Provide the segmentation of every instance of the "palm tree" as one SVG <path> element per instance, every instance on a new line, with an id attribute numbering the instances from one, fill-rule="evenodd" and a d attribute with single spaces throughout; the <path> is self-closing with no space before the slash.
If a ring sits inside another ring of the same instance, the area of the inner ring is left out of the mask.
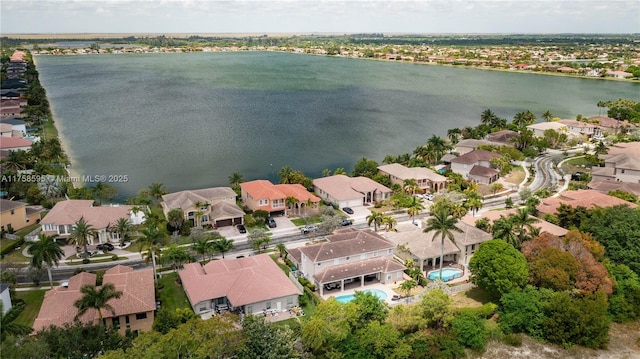
<path id="1" fill-rule="evenodd" d="M 155 202 L 158 202 L 161 198 L 165 194 L 169 193 L 164 184 L 156 182 L 154 182 L 147 188 L 146 193 L 153 198 Z"/>
<path id="2" fill-rule="evenodd" d="M 188 251 L 183 247 L 181 247 L 176 244 L 173 244 L 161 252 L 161 256 L 160 259 L 163 264 L 170 264 L 175 273 L 184 263 L 190 262 L 190 257 Z"/>
<path id="3" fill-rule="evenodd" d="M 405 296 L 408 297 L 410 296 L 411 292 L 412 289 L 418 286 L 418 284 L 416 280 L 412 279 L 409 279 L 404 281 L 404 282 L 400 284 L 399 289 L 405 292 Z"/>
<path id="4" fill-rule="evenodd" d="M 491 227 L 491 231 L 494 238 L 503 240 L 516 248 L 519 248 L 519 240 L 517 234 L 515 233 L 515 229 L 511 220 L 503 216 L 496 220 Z"/>
<path id="5" fill-rule="evenodd" d="M 606 154 L 608 153 L 609 149 L 606 144 L 605 145 L 603 141 L 599 141 L 597 145 L 596 145 L 594 149 L 594 153 L 597 155 Z"/>
<path id="6" fill-rule="evenodd" d="M 31 261 L 31 265 L 36 268 L 41 269 L 44 262 L 46 266 L 51 287 L 53 287 L 51 268 L 55 265 L 57 267 L 59 262 L 64 256 L 64 252 L 59 244 L 56 240 L 57 235 L 48 236 L 43 233 L 40 233 L 37 241 L 28 243 L 27 252 L 32 255 Z"/>
<path id="7" fill-rule="evenodd" d="M 80 292 L 84 295 L 73 304 L 79 310 L 75 317 L 76 319 L 83 315 L 90 309 L 94 309 L 98 312 L 100 323 L 103 323 L 102 309 L 107 309 L 113 314 L 115 314 L 115 310 L 108 302 L 112 299 L 117 299 L 121 297 L 122 292 L 116 290 L 114 284 L 108 283 L 103 285 L 99 290 L 96 286 L 88 284 L 81 287 Z"/>
<path id="8" fill-rule="evenodd" d="M 452 128 L 447 131 L 447 135 L 451 143 L 455 145 L 456 144 L 459 142 L 459 139 L 462 133 L 463 132 L 459 129 L 461 128 Z"/>
<path id="9" fill-rule="evenodd" d="M 287 251 L 286 247 L 284 243 L 280 243 L 276 244 L 276 249 L 277 249 L 279 253 L 279 257 L 282 258 L 286 257 L 287 253 Z"/>
<path id="10" fill-rule="evenodd" d="M 412 201 L 411 203 L 407 209 L 407 213 L 412 219 L 412 224 L 415 224 L 415 218 L 420 212 L 420 211 L 424 209 L 424 206 L 418 201 L 416 197 L 413 197 Z"/>
<path id="11" fill-rule="evenodd" d="M 153 265 L 154 279 L 157 284 L 156 261 L 156 250 L 158 250 L 160 245 L 163 244 L 166 238 L 164 233 L 160 232 L 156 226 L 148 226 L 139 231 L 144 235 L 137 240 L 141 243 L 140 250 L 146 249 L 149 253 L 149 257 L 146 258 L 151 259 Z"/>
<path id="12" fill-rule="evenodd" d="M 280 184 L 289 184 L 294 183 L 293 178 L 294 173 L 295 171 L 289 166 L 283 166 L 278 173 L 278 175 L 280 179 Z"/>
<path id="13" fill-rule="evenodd" d="M 385 225 L 385 231 L 394 231 L 394 227 L 397 223 L 397 220 L 391 216 L 384 216 L 381 223 Z"/>
<path id="14" fill-rule="evenodd" d="M 411 195 L 415 195 L 416 191 L 420 188 L 417 183 L 415 179 L 411 178 L 409 179 L 405 179 L 403 182 L 403 189 L 407 194 Z"/>
<path id="15" fill-rule="evenodd" d="M 487 125 L 491 125 L 491 124 L 497 116 L 495 114 L 492 110 L 488 109 L 487 109 L 483 111 L 481 115 L 481 123 Z"/>
<path id="16" fill-rule="evenodd" d="M 173 230 L 173 234 L 176 235 L 180 230 L 184 221 L 184 214 L 182 210 L 178 208 L 175 208 L 170 210 L 167 214 L 167 220 L 171 226 Z"/>
<path id="17" fill-rule="evenodd" d="M 244 178 L 242 174 L 238 172 L 233 172 L 228 178 L 228 182 L 231 186 L 231 187 L 234 191 L 239 192 L 240 190 L 240 185 L 243 181 L 244 183 Z"/>
<path id="18" fill-rule="evenodd" d="M 16 151 L 9 151 L 7 158 L 2 161 L 4 169 L 13 171 L 15 172 L 19 170 L 24 170 L 32 163 L 29 158 L 29 154 L 23 150 L 18 150 Z"/>
<path id="19" fill-rule="evenodd" d="M 517 248 L 519 248 L 522 243 L 526 238 L 528 232 L 530 233 L 534 231 L 533 223 L 538 222 L 538 219 L 530 215 L 530 210 L 526 207 L 518 209 L 517 213 L 510 215 L 509 219 L 515 228 L 518 235 L 518 240 L 519 242 Z"/>
<path id="20" fill-rule="evenodd" d="M 125 241 L 132 229 L 132 225 L 128 218 L 119 218 L 113 228 L 113 231 L 119 235 L 120 241 L 120 245 L 124 244 Z"/>
<path id="21" fill-rule="evenodd" d="M 370 215 L 366 217 L 368 226 L 371 226 L 372 222 L 374 225 L 374 231 L 378 232 L 377 231 L 379 225 L 381 225 L 384 217 L 384 214 L 376 211 L 371 211 Z"/>
<path id="22" fill-rule="evenodd" d="M 284 208 L 289 209 L 290 207 L 292 211 L 294 209 L 296 204 L 298 201 L 296 197 L 292 196 L 287 196 L 285 200 L 286 207 Z M 286 213 L 285 215 L 287 215 Z"/>
<path id="23" fill-rule="evenodd" d="M 3 342 L 8 336 L 13 336 L 26 335 L 32 332 L 34 330 L 32 328 L 22 324 L 15 323 L 15 321 L 20 314 L 24 310 L 25 304 L 23 303 L 18 303 L 10 308 L 6 313 L 3 309 L 3 303 L 4 302 L 0 301 L 0 338 Z"/>
<path id="24" fill-rule="evenodd" d="M 75 223 L 70 235 L 69 239 L 78 246 L 82 246 L 84 251 L 85 255 L 89 252 L 87 247 L 90 239 L 97 235 L 97 231 L 93 227 L 92 225 L 87 223 L 83 217 Z"/>
<path id="25" fill-rule="evenodd" d="M 543 112 L 541 117 L 546 120 L 544 121 L 546 122 L 550 122 L 553 117 L 553 115 L 550 110 L 545 110 L 547 111 Z"/>
<path id="26" fill-rule="evenodd" d="M 455 243 L 454 231 L 462 233 L 462 230 L 456 226 L 458 219 L 449 212 L 446 207 L 441 207 L 427 220 L 427 227 L 422 231 L 426 233 L 433 231 L 432 241 L 439 235 L 441 236 L 441 249 L 440 258 L 439 279 L 442 280 L 442 268 L 444 256 L 444 242 L 445 238 L 448 238 Z"/>
<path id="27" fill-rule="evenodd" d="M 196 239 L 193 244 L 192 247 L 195 252 L 202 255 L 202 261 L 206 260 L 205 259 L 205 255 L 213 250 L 213 242 L 210 242 L 208 237 L 207 236 L 203 236 Z"/>
<path id="28" fill-rule="evenodd" d="M 233 240 L 230 240 L 224 237 L 218 239 L 213 242 L 213 247 L 216 251 L 221 253 L 222 255 L 223 260 L 224 258 L 224 254 L 234 248 Z"/>

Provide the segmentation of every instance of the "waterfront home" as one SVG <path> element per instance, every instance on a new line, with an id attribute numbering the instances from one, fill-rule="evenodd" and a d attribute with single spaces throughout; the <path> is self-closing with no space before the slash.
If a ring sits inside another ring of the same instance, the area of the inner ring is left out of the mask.
<path id="1" fill-rule="evenodd" d="M 189 221 L 194 226 L 210 225 L 217 228 L 220 227 L 243 224 L 243 217 L 245 213 L 236 203 L 236 193 L 229 187 L 215 187 L 206 189 L 188 190 L 163 195 L 161 205 L 166 218 L 170 210 L 175 209 L 179 209 L 183 212 L 185 221 Z"/>
<path id="2" fill-rule="evenodd" d="M 623 130 L 630 130 L 639 128 L 637 124 L 630 123 L 627 121 L 621 121 L 609 117 L 601 116 L 593 116 L 588 118 L 589 122 L 597 125 L 601 128 L 603 132 L 615 135 L 619 133 Z"/>
<path id="3" fill-rule="evenodd" d="M 604 162 L 604 167 L 593 167 L 591 171 L 592 181 L 610 181 L 636 183 L 640 183 L 640 142 L 632 142 L 628 143 L 620 143 L 610 146 L 607 154 L 599 155 Z"/>
<path id="4" fill-rule="evenodd" d="M 121 240 L 119 233 L 111 230 L 118 220 L 122 218 L 128 219 L 134 225 L 141 224 L 146 219 L 143 211 L 134 211 L 134 206 L 125 205 L 93 206 L 93 200 L 64 200 L 56 203 L 53 207 L 40 222 L 44 234 L 51 235 L 58 235 L 60 238 L 67 239 L 75 226 L 75 223 L 82 219 L 88 224 L 91 225 L 96 232 L 95 236 L 88 237 L 88 245 L 111 242 L 117 242 Z"/>
<path id="5" fill-rule="evenodd" d="M 534 132 L 534 136 L 539 137 L 544 137 L 544 132 L 547 130 L 553 130 L 560 133 L 568 133 L 567 125 L 559 122 L 542 122 L 529 125 L 526 127 Z"/>
<path id="6" fill-rule="evenodd" d="M 408 223 L 398 224 L 396 232 L 387 232 L 383 233 L 384 237 L 394 244 L 396 256 L 404 260 L 409 259 L 414 261 L 420 270 L 426 270 L 433 269 L 439 266 L 441 250 L 441 235 L 439 234 L 434 237 L 434 231 L 426 232 L 422 232 L 426 224 L 426 218 L 420 226 L 418 226 Z M 443 263 L 453 263 L 464 266 L 478 249 L 480 244 L 492 239 L 491 235 L 473 226 L 459 220 L 456 225 L 462 232 L 453 231 L 455 241 L 445 238 L 444 242 L 444 254 Z"/>
<path id="7" fill-rule="evenodd" d="M 2 232 L 6 231 L 11 232 L 19 230 L 29 225 L 40 222 L 40 215 L 41 211 L 23 202 L 4 199 L 0 199 L 0 227 Z"/>
<path id="8" fill-rule="evenodd" d="M 392 190 L 366 177 L 349 177 L 345 175 L 335 175 L 331 176 L 319 178 L 313 180 L 314 192 L 322 198 L 326 202 L 334 204 L 340 208 L 349 207 L 357 207 L 383 201 L 391 197 Z"/>
<path id="9" fill-rule="evenodd" d="M 619 205 L 626 205 L 632 208 L 636 208 L 636 205 L 613 196 L 607 195 L 594 190 L 571 190 L 571 191 L 563 191 L 559 197 L 550 197 L 541 199 L 542 203 L 536 206 L 537 210 L 542 213 L 552 214 L 556 214 L 558 207 L 562 204 L 568 205 L 574 208 L 578 207 L 582 207 L 589 209 L 596 207 L 611 207 Z"/>
<path id="10" fill-rule="evenodd" d="M 506 145 L 513 146 L 513 143 L 516 138 L 519 137 L 519 133 L 514 131 L 505 129 L 505 130 L 498 131 L 487 135 L 487 140 L 496 144 Z"/>
<path id="11" fill-rule="evenodd" d="M 484 150 L 474 150 L 451 160 L 451 170 L 463 176 L 463 178 L 468 179 L 474 182 L 485 184 L 490 184 L 496 181 L 499 177 L 499 171 L 493 168 L 492 168 L 490 160 L 494 158 L 500 158 L 500 155 L 496 153 Z"/>
<path id="12" fill-rule="evenodd" d="M 213 260 L 204 265 L 193 263 L 185 264 L 179 274 L 181 282 L 193 310 L 198 315 L 209 316 L 213 313 L 224 311 L 236 311 L 246 315 L 270 312 L 278 312 L 288 310 L 298 305 L 298 297 L 303 292 L 293 282 L 278 266 L 268 254 L 262 254 L 243 258 Z"/>
<path id="13" fill-rule="evenodd" d="M 301 209 L 310 207 L 317 208 L 321 199 L 307 191 L 301 184 L 273 184 L 267 180 L 253 180 L 255 181 L 245 182 L 240 184 L 242 201 L 250 210 L 263 210 L 273 214 L 284 214 L 287 210 L 300 213 Z M 287 198 L 295 198 L 295 203 L 287 204 Z"/>
<path id="14" fill-rule="evenodd" d="M 112 298 L 107 303 L 113 308 L 113 312 L 103 308 L 101 312 L 104 326 L 118 328 L 118 332 L 123 336 L 127 330 L 134 332 L 151 331 L 156 307 L 155 289 L 152 269 L 133 270 L 133 268 L 126 266 L 118 265 L 107 270 L 104 274 L 102 284 L 112 283 L 116 290 L 122 292 L 121 298 Z M 96 274 L 83 272 L 72 277 L 61 285 L 46 292 L 39 313 L 32 327 L 36 332 L 47 328 L 51 326 L 62 327 L 66 324 L 72 324 L 79 310 L 73 304 L 82 297 L 81 288 L 86 285 L 96 286 Z M 90 309 L 78 318 L 81 323 L 99 323 L 99 312 L 94 309 Z"/>
<path id="15" fill-rule="evenodd" d="M 289 257 L 304 277 L 314 283 L 322 296 L 326 288 L 339 288 L 344 291 L 345 284 L 354 283 L 361 288 L 365 287 L 365 282 L 390 283 L 403 279 L 403 271 L 407 268 L 393 258 L 394 244 L 378 234 L 370 230 L 358 230 L 350 228 L 335 231 L 332 235 L 326 236 L 325 242 L 288 249 Z"/>
<path id="16" fill-rule="evenodd" d="M 460 156 L 476 150 L 479 146 L 486 145 L 500 145 L 488 140 L 474 139 L 463 139 L 458 142 L 455 147 L 454 152 L 458 153 Z"/>
<path id="17" fill-rule="evenodd" d="M 397 163 L 391 163 L 393 164 L 382 165 L 378 167 L 379 173 L 390 179 L 391 184 L 396 184 L 403 186 L 405 180 L 414 180 L 420 189 L 425 192 L 438 192 L 446 187 L 447 178 L 425 167 L 407 167 Z"/>
<path id="18" fill-rule="evenodd" d="M 17 150 L 29 151 L 34 142 L 24 138 L 8 137 L 2 137 L 2 141 L 0 141 L 0 150 L 5 151 L 19 151 Z"/>
<path id="19" fill-rule="evenodd" d="M 591 123 L 575 120 L 565 119 L 563 120 L 559 120 L 558 123 L 566 125 L 567 131 L 576 135 L 581 136 L 586 136 L 591 139 L 594 136 L 601 136 L 603 133 L 602 129 L 597 125 Z"/>
<path id="20" fill-rule="evenodd" d="M 11 125 L 12 130 L 14 131 L 11 137 L 20 138 L 26 136 L 26 123 L 24 120 L 16 119 L 0 119 L 0 124 L 5 125 Z"/>

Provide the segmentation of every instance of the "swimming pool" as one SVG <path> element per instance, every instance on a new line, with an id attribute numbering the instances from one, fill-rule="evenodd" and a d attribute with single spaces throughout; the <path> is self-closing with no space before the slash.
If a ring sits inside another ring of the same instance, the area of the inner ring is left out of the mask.
<path id="1" fill-rule="evenodd" d="M 367 292 L 371 293 L 377 297 L 381 300 L 385 300 L 387 298 L 387 294 L 384 291 L 376 289 L 368 289 L 363 291 L 363 292 Z M 344 295 L 336 297 L 336 300 L 342 303 L 347 303 L 351 301 L 355 298 L 355 294 L 350 294 L 348 295 Z"/>
<path id="2" fill-rule="evenodd" d="M 463 271 L 459 269 L 451 268 L 443 268 L 442 271 L 442 281 L 448 281 L 452 280 L 456 278 L 462 277 L 463 273 Z M 439 279 L 439 270 L 431 271 L 428 275 L 428 279 L 431 280 L 435 280 Z"/>

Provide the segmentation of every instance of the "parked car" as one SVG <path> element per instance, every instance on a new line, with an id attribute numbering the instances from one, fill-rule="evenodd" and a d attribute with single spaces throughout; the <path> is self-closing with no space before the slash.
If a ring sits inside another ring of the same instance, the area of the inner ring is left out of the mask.
<path id="1" fill-rule="evenodd" d="M 429 193 L 427 193 L 423 195 L 423 198 L 430 201 L 433 201 L 434 197 L 433 194 Z"/>
<path id="2" fill-rule="evenodd" d="M 270 228 L 276 228 L 277 226 L 276 222 L 275 221 L 272 217 L 268 217 L 266 221 L 267 226 Z"/>
<path id="3" fill-rule="evenodd" d="M 95 249 L 105 252 L 114 250 L 114 246 L 110 243 L 104 243 L 102 244 L 98 244 Z"/>
<path id="4" fill-rule="evenodd" d="M 239 224 L 238 226 L 237 224 L 237 228 L 240 233 L 246 233 L 246 228 L 243 224 Z"/>
<path id="5" fill-rule="evenodd" d="M 341 285 L 340 282 L 332 282 L 324 285 L 324 287 L 326 290 L 330 290 L 340 288 Z"/>
<path id="6" fill-rule="evenodd" d="M 342 226 L 348 226 L 353 224 L 353 220 L 351 219 L 344 218 L 343 220 L 342 218 Z"/>
<path id="7" fill-rule="evenodd" d="M 346 207 L 342 208 L 343 211 L 348 214 L 354 214 L 354 212 L 352 208 L 348 207 Z"/>
<path id="8" fill-rule="evenodd" d="M 303 227 L 301 229 L 302 234 L 305 234 L 317 231 L 318 230 L 318 226 L 313 224 L 309 225 L 306 225 Z"/>

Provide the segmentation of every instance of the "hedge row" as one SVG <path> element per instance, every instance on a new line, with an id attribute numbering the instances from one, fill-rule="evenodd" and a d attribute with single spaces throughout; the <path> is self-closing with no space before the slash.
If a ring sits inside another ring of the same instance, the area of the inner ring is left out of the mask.
<path id="1" fill-rule="evenodd" d="M 10 253 L 16 248 L 20 246 L 25 242 L 24 238 L 19 238 L 21 239 L 16 240 L 0 250 L 0 256 L 3 256 L 9 253 Z"/>

